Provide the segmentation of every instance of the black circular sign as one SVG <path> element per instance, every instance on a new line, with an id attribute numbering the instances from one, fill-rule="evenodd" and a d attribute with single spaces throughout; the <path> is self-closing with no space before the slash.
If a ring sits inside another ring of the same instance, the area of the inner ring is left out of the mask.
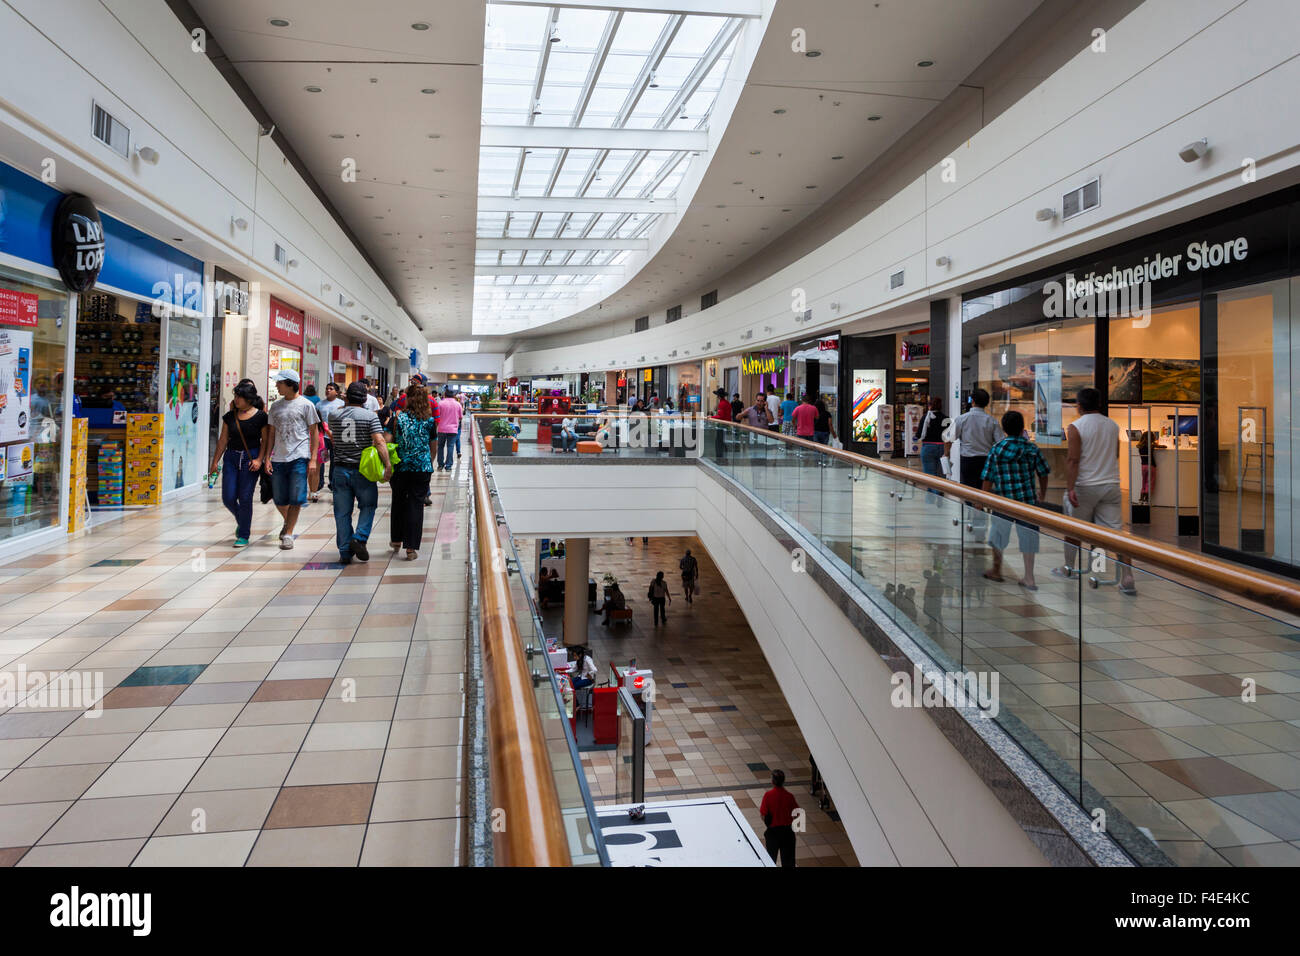
<path id="1" fill-rule="evenodd" d="M 52 232 L 52 242 L 54 263 L 68 289 L 75 292 L 83 292 L 93 287 L 104 261 L 105 245 L 103 226 L 97 209 L 89 198 L 78 194 L 68 194 L 61 199 L 56 209 Z"/>

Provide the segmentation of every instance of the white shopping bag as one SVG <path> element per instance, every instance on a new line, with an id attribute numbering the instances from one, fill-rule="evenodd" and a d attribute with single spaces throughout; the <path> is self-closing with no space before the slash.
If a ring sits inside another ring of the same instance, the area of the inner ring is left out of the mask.
<path id="1" fill-rule="evenodd" d="M 946 457 L 942 457 L 940 460 L 940 464 L 942 473 L 945 478 L 952 478 L 952 464 L 950 459 Z"/>

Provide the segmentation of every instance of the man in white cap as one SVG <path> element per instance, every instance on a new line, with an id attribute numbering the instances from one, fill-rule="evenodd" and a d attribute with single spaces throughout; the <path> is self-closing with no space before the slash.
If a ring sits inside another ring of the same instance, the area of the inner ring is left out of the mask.
<path id="1" fill-rule="evenodd" d="M 293 369 L 281 369 L 272 380 L 281 397 L 267 409 L 269 422 L 267 441 L 272 450 L 266 461 L 265 468 L 271 479 L 274 502 L 284 521 L 279 534 L 281 549 L 292 549 L 294 540 L 294 531 L 301 507 L 306 502 L 309 477 L 314 478 L 318 468 L 315 452 L 319 439 L 319 415 L 314 405 L 299 394 L 299 376 Z"/>

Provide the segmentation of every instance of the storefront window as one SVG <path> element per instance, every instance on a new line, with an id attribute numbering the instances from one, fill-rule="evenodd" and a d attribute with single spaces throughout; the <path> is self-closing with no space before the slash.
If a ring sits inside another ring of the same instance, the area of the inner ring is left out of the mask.
<path id="1" fill-rule="evenodd" d="M 93 292 L 81 295 L 76 334 L 76 366 L 74 387 L 84 415 L 88 420 L 87 490 L 94 508 L 121 508 L 124 502 L 128 413 L 159 413 L 159 370 L 161 321 L 153 312 L 153 304 L 103 292 Z"/>
<path id="2" fill-rule="evenodd" d="M 169 319 L 167 347 L 168 356 L 165 398 L 166 402 L 164 424 L 164 453 L 166 464 L 162 477 L 164 488 L 179 488 L 197 481 L 199 477 L 198 404 L 198 368 L 201 338 L 201 319 L 181 316 Z"/>
<path id="3" fill-rule="evenodd" d="M 63 396 L 69 294 L 49 281 L 0 266 L 0 451 L 0 541 L 58 525 L 63 481 L 61 450 L 63 429 L 67 427 Z"/>
<path id="4" fill-rule="evenodd" d="M 1292 448 L 1292 429 L 1298 407 L 1291 365 L 1296 320 L 1293 306 L 1300 279 L 1274 281 L 1217 294 L 1212 301 L 1216 330 L 1212 344 L 1207 342 L 1206 427 L 1202 450 L 1206 457 L 1205 542 L 1291 564 L 1296 563 L 1295 539 L 1299 528 L 1293 504 L 1299 490 Z"/>

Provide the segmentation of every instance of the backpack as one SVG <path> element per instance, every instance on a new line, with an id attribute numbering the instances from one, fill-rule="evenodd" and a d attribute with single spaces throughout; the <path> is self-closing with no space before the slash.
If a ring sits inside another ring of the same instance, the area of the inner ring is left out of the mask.
<path id="1" fill-rule="evenodd" d="M 655 600 L 655 593 L 654 581 L 652 581 L 648 589 L 647 596 L 648 600 Z"/>

